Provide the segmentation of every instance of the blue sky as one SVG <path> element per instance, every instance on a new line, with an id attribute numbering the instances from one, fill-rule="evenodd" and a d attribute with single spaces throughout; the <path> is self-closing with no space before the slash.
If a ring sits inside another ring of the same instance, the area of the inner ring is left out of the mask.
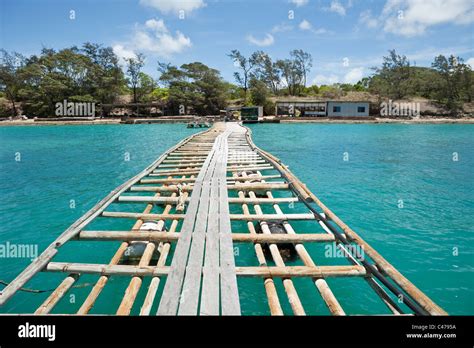
<path id="1" fill-rule="evenodd" d="M 41 0 L 0 0 L 0 47 L 26 54 L 36 54 L 44 47 L 60 49 L 90 41 L 114 47 L 115 52 L 124 58 L 140 51 L 147 56 L 146 72 L 157 78 L 156 61 L 170 62 L 177 65 L 194 61 L 200 61 L 221 71 L 223 78 L 233 81 L 234 64 L 226 55 L 234 48 L 246 55 L 262 49 L 276 59 L 287 57 L 290 50 L 300 48 L 312 54 L 314 65 L 309 78 L 310 83 L 356 82 L 360 78 L 371 74 L 370 68 L 380 64 L 383 56 L 392 48 L 407 56 L 414 65 L 429 66 L 437 54 L 453 54 L 461 57 L 474 66 L 474 2 L 469 0 L 187 0 Z"/>

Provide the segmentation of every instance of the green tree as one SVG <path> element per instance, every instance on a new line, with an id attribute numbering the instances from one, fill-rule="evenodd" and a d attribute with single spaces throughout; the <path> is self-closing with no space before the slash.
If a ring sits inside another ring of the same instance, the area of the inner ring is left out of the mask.
<path id="1" fill-rule="evenodd" d="M 254 74 L 254 77 L 264 82 L 273 93 L 273 94 L 277 94 L 281 83 L 281 72 L 276 63 L 272 61 L 271 57 L 263 51 L 258 51 L 255 53 L 256 61 L 256 66 Z"/>
<path id="2" fill-rule="evenodd" d="M 128 80 L 133 96 L 133 103 L 138 103 L 138 97 L 137 90 L 139 87 L 141 70 L 144 65 L 145 57 L 142 53 L 138 53 L 135 58 L 130 58 L 126 59 L 127 65 L 127 74 L 129 78 Z"/>
<path id="3" fill-rule="evenodd" d="M 270 95 L 270 91 L 266 84 L 262 81 L 255 78 L 250 79 L 249 87 L 251 96 L 251 104 L 258 106 L 263 106 L 264 112 L 267 115 L 274 113 L 274 104 L 268 99 Z"/>
<path id="4" fill-rule="evenodd" d="M 105 48 L 95 44 L 86 43 L 81 50 L 76 47 L 67 48 L 59 51 L 44 48 L 39 56 L 34 55 L 25 60 L 24 64 L 19 71 L 17 81 L 21 82 L 21 87 L 18 91 L 17 101 L 21 102 L 23 109 L 28 116 L 53 116 L 55 111 L 55 104 L 66 99 L 70 101 L 110 103 L 120 94 L 124 81 L 124 76 L 118 64 L 118 59 L 109 46 Z"/>
<path id="5" fill-rule="evenodd" d="M 278 68 L 281 72 L 282 79 L 288 91 L 288 95 L 296 95 L 297 90 L 297 86 L 298 86 L 302 78 L 301 72 L 298 68 L 293 60 L 289 59 L 285 59 L 283 60 L 277 60 L 276 64 Z"/>
<path id="6" fill-rule="evenodd" d="M 90 60 L 93 64 L 90 64 L 87 82 L 90 90 L 90 94 L 94 95 L 95 99 L 102 104 L 105 103 L 113 103 L 119 94 L 120 95 L 125 84 L 125 79 L 123 71 L 120 67 L 118 58 L 111 47 L 102 47 L 101 45 L 87 42 L 82 46 L 82 51 Z"/>
<path id="7" fill-rule="evenodd" d="M 297 83 L 297 88 L 300 90 L 306 86 L 307 79 L 307 75 L 308 75 L 312 67 L 312 55 L 300 49 L 298 50 L 294 50 L 290 52 L 290 56 L 293 60 L 294 69 L 296 69 L 296 73 L 299 78 L 298 85 Z"/>
<path id="8" fill-rule="evenodd" d="M 160 81 L 169 88 L 168 109 L 175 113 L 179 112 L 192 106 L 196 113 L 203 115 L 207 115 L 218 114 L 220 109 L 225 108 L 228 93 L 228 84 L 223 81 L 218 71 L 210 68 L 204 64 L 199 62 L 187 64 L 183 64 L 180 68 L 167 64 L 159 63 L 159 71 L 161 72 Z"/>
<path id="9" fill-rule="evenodd" d="M 17 107 L 17 102 L 19 98 L 19 92 L 23 83 L 21 75 L 21 71 L 25 64 L 26 58 L 20 54 L 15 52 L 9 54 L 6 50 L 2 49 L 0 51 L 1 56 L 0 59 L 0 89 L 11 104 L 11 108 L 13 116 L 17 116 L 18 112 Z"/>
<path id="10" fill-rule="evenodd" d="M 241 54 L 239 50 L 232 50 L 228 56 L 233 60 L 235 65 L 242 71 L 240 72 L 234 72 L 234 77 L 236 81 L 242 88 L 244 92 L 246 99 L 247 97 L 247 93 L 250 80 L 252 76 L 252 72 L 258 62 L 259 58 L 259 53 L 257 52 L 253 53 L 249 58 L 247 58 Z"/>
<path id="11" fill-rule="evenodd" d="M 95 101 L 89 92 L 87 81 L 88 67 L 92 64 L 90 60 L 78 51 L 77 47 L 73 47 L 56 52 L 51 49 L 43 49 L 39 57 L 35 56 L 30 57 L 22 70 L 22 74 L 24 83 L 19 93 L 23 108 L 26 114 L 33 116 L 54 116 L 56 103 L 61 102 L 65 99 L 72 101 L 86 101 L 90 102 Z"/>
<path id="12" fill-rule="evenodd" d="M 453 114 L 457 113 L 462 106 L 463 98 L 463 93 L 466 100 L 470 100 L 470 94 L 472 90 L 471 75 L 471 70 L 469 66 L 463 63 L 462 59 L 452 55 L 447 58 L 440 54 L 431 65 L 437 71 L 440 76 L 442 81 L 439 85 L 436 92 L 437 98 L 440 101 L 445 103 L 447 107 Z"/>
<path id="13" fill-rule="evenodd" d="M 372 80 L 371 90 L 378 94 L 395 99 L 400 99 L 408 94 L 408 82 L 410 75 L 410 64 L 406 56 L 401 56 L 397 54 L 395 50 L 389 50 L 389 56 L 383 56 L 383 63 L 381 68 L 373 68 L 377 74 L 377 77 Z"/>
<path id="14" fill-rule="evenodd" d="M 251 101 L 253 105 L 259 105 L 263 106 L 266 102 L 269 95 L 269 91 L 266 85 L 263 81 L 254 78 L 252 79 L 251 79 L 249 84 L 251 95 Z"/>
<path id="15" fill-rule="evenodd" d="M 150 101 L 152 92 L 154 91 L 156 87 L 156 83 L 151 76 L 148 75 L 142 72 L 139 73 L 137 88 L 136 86 L 136 97 L 138 102 L 146 101 Z"/>
<path id="16" fill-rule="evenodd" d="M 149 96 L 150 100 L 150 101 L 154 101 L 167 102 L 169 97 L 169 88 L 155 87 Z"/>

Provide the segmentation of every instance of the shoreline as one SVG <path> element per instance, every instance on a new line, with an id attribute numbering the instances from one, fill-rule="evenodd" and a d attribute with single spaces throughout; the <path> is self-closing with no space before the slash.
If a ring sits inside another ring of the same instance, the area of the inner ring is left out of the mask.
<path id="1" fill-rule="evenodd" d="M 288 124 L 289 123 L 307 123 L 330 124 L 474 124 L 474 118 L 464 118 L 458 119 L 452 118 L 440 118 L 418 119 L 397 119 L 377 118 L 372 119 L 366 119 L 362 120 L 352 119 L 330 120 L 326 119 L 302 120 L 280 120 L 280 123 Z"/>
<path id="2" fill-rule="evenodd" d="M 329 119 L 280 119 L 279 123 L 286 124 L 314 123 L 317 124 L 474 124 L 474 118 L 433 118 L 407 119 L 389 119 L 385 118 L 363 119 L 359 120 L 355 119 Z M 52 121 L 42 121 L 36 122 L 33 120 L 25 120 L 3 121 L 0 122 L 0 127 L 17 126 L 39 126 L 62 125 L 115 125 L 126 124 L 119 119 L 101 119 L 99 120 L 71 121 L 70 120 L 60 121 L 56 120 Z M 135 124 L 163 124 L 180 123 L 185 124 L 189 122 L 189 120 L 180 120 L 176 119 L 168 120 L 149 120 L 153 122 L 148 122 L 144 119 L 141 119 L 142 122 L 138 122 Z M 263 123 L 277 123 L 267 120 Z"/>

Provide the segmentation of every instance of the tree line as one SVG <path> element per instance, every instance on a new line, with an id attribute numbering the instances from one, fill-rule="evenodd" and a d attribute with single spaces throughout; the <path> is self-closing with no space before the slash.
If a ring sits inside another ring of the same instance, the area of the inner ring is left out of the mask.
<path id="1" fill-rule="evenodd" d="M 474 73 L 470 67 L 457 57 L 437 56 L 429 68 L 412 66 L 406 56 L 400 55 L 393 50 L 384 58 L 381 66 L 373 68 L 373 74 L 354 84 L 307 85 L 313 64 L 313 57 L 302 49 L 290 51 L 287 58 L 273 60 L 268 54 L 258 50 L 247 57 L 236 49 L 227 54 L 236 67 L 234 74 L 235 84 L 227 82 L 222 78 L 220 72 L 200 62 L 194 62 L 177 66 L 163 62 L 157 62 L 157 79 L 143 72 L 146 58 L 142 53 L 125 60 L 125 66 L 121 66 L 119 59 L 112 48 L 93 43 L 86 43 L 81 47 L 75 46 L 57 51 L 45 48 L 37 55 L 26 57 L 19 53 L 0 50 L 0 96 L 8 101 L 7 105 L 0 109 L 0 116 L 23 114 L 42 117 L 54 116 L 55 103 L 66 100 L 74 102 L 91 102 L 101 104 L 118 103 L 127 94 L 133 103 L 159 102 L 166 114 L 182 114 L 192 112 L 201 115 L 217 114 L 230 103 L 238 105 L 262 105 L 267 114 L 273 113 L 275 97 L 292 96 L 334 99 L 353 91 L 369 92 L 381 99 L 401 99 L 414 96 L 419 96 L 435 100 L 454 113 L 459 112 L 464 102 L 472 102 Z M 147 108 L 143 108 L 141 112 L 148 112 Z"/>
<path id="2" fill-rule="evenodd" d="M 34 55 L 27 57 L 15 52 L 11 53 L 1 49 L 0 82 L 0 90 L 11 105 L 10 111 L 12 115 L 18 115 L 18 108 L 20 104 L 23 113 L 29 116 L 54 116 L 54 107 L 56 102 L 61 102 L 65 99 L 72 102 L 86 102 L 109 103 L 114 101 L 123 91 L 125 80 L 124 75 L 119 65 L 117 57 L 111 47 L 103 47 L 97 44 L 87 43 L 80 48 L 74 46 L 60 51 L 44 48 L 39 55 Z"/>
<path id="3" fill-rule="evenodd" d="M 435 57 L 430 68 L 412 66 L 406 56 L 397 54 L 395 50 L 390 50 L 388 56 L 383 57 L 383 61 L 382 66 L 373 68 L 375 74 L 363 82 L 368 91 L 381 97 L 393 99 L 401 99 L 409 97 L 418 96 L 434 100 L 445 106 L 451 113 L 456 114 L 461 110 L 465 102 L 472 102 L 474 90 L 474 73 L 471 67 L 460 58 L 453 55 L 448 56 L 440 55 Z"/>
<path id="4" fill-rule="evenodd" d="M 318 86 L 314 85 L 307 87 L 307 77 L 313 66 L 312 57 L 309 53 L 299 50 L 290 51 L 290 58 L 273 61 L 269 55 L 261 51 L 254 52 L 247 58 L 235 49 L 228 56 L 235 62 L 238 69 L 234 74 L 235 79 L 242 90 L 244 99 L 248 102 L 260 105 L 268 105 L 268 98 L 275 96 L 311 96 L 319 98 L 340 98 L 346 93 L 355 91 L 371 93 L 381 99 L 389 99 L 398 100 L 411 97 L 422 97 L 436 101 L 453 114 L 459 113 L 465 102 L 472 102 L 474 89 L 474 73 L 471 67 L 460 58 L 452 55 L 448 57 L 441 55 L 436 57 L 429 68 L 412 66 L 406 56 L 397 54 L 395 50 L 390 50 L 388 55 L 383 57 L 383 62 L 381 66 L 372 68 L 373 74 L 360 80 L 356 84 L 344 83 L 336 83 L 329 86 L 325 85 Z"/>

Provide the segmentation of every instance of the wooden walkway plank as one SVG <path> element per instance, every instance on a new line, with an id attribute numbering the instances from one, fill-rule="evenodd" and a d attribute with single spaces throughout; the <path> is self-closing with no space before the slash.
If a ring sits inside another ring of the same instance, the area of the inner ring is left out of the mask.
<path id="1" fill-rule="evenodd" d="M 227 192 L 224 185 L 220 185 L 220 196 L 219 200 L 220 212 L 220 251 L 221 273 L 221 287 L 222 315 L 240 315 L 240 305 L 235 268 L 235 263 L 232 239 L 231 236 L 232 232 L 231 231 L 230 219 L 224 216 L 229 216 L 229 211 L 227 199 Z"/>
<path id="2" fill-rule="evenodd" d="M 177 244 L 170 269 L 170 273 L 167 278 L 157 313 L 159 315 L 176 315 L 178 310 L 182 286 L 189 252 L 196 215 L 199 205 L 200 194 L 202 189 L 202 181 L 207 171 L 207 167 L 211 160 L 212 156 L 212 152 L 208 154 L 202 169 L 197 177 L 191 198 L 180 233 L 180 238 Z"/>
<path id="3" fill-rule="evenodd" d="M 205 175 L 203 185 L 203 189 L 201 193 L 198 213 L 197 213 L 195 225 L 192 237 L 193 238 L 187 266 L 185 276 L 178 313 L 180 315 L 196 315 L 198 310 L 204 252 L 205 240 L 209 214 L 209 206 L 211 190 L 211 180 L 216 167 L 219 147 L 221 143 L 221 139 L 217 137 L 212 153 L 212 158 Z"/>
<path id="4" fill-rule="evenodd" d="M 207 221 L 210 196 L 210 185 L 207 181 L 203 183 L 203 189 L 200 196 L 199 209 L 196 218 L 197 223 L 196 224 L 192 234 L 192 240 L 188 262 L 185 269 L 184 280 L 183 286 L 180 297 L 178 315 L 196 315 L 198 306 L 202 269 L 202 262 L 204 254 L 205 236 L 205 232 L 207 225 Z"/>
<path id="5" fill-rule="evenodd" d="M 219 315 L 220 306 L 219 301 L 219 245 L 218 232 L 219 234 L 219 220 L 218 216 L 219 212 L 218 197 L 219 192 L 218 179 L 214 177 L 211 184 L 211 190 L 209 211 L 208 222 L 206 232 L 206 239 L 205 258 L 203 270 L 203 282 L 201 299 L 200 314 L 203 315 Z"/>
<path id="6" fill-rule="evenodd" d="M 226 175 L 227 177 L 227 166 L 228 144 L 226 141 L 225 146 L 225 154 L 222 168 L 224 169 L 219 179 L 219 200 L 220 222 L 219 239 L 220 237 L 220 250 L 221 278 L 221 293 L 222 315 L 240 315 L 241 313 L 236 274 L 235 271 L 235 263 L 232 239 L 230 234 L 232 234 L 230 220 L 228 197 Z"/>

